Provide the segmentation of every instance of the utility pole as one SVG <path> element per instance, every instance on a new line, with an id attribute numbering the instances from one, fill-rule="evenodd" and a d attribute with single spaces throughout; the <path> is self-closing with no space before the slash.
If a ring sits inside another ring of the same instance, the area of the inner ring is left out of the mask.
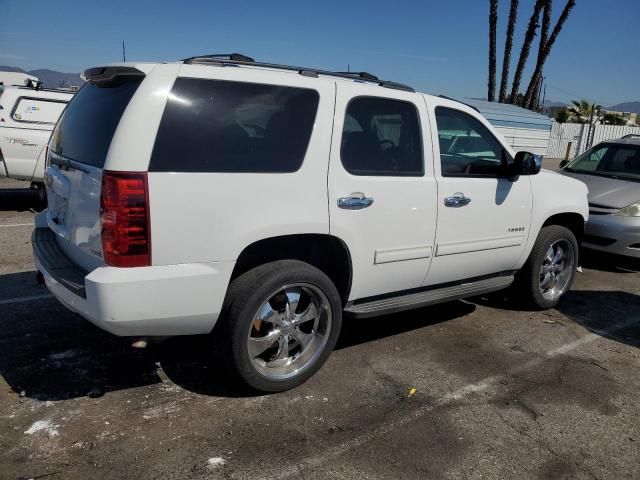
<path id="1" fill-rule="evenodd" d="M 544 114 L 545 103 L 546 93 L 546 82 L 544 85 L 542 99 L 542 103 L 541 110 Z"/>
<path id="2" fill-rule="evenodd" d="M 125 44 L 125 43 L 124 39 L 122 42 L 122 54 L 123 62 L 126 62 Z"/>

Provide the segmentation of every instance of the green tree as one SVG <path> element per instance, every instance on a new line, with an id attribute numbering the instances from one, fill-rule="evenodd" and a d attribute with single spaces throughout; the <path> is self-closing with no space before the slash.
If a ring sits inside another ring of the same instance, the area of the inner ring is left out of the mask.
<path id="1" fill-rule="evenodd" d="M 569 113 L 566 108 L 561 109 L 556 112 L 555 120 L 559 123 L 566 123 L 569 119 Z"/>
<path id="2" fill-rule="evenodd" d="M 626 120 L 622 117 L 614 113 L 604 113 L 602 116 L 602 123 L 608 125 L 626 125 Z"/>

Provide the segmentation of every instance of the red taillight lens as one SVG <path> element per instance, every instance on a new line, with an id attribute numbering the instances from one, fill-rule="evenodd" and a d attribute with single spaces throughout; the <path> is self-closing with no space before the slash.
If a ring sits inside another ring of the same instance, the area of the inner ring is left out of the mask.
<path id="1" fill-rule="evenodd" d="M 102 231 L 101 235 L 104 260 L 109 265 L 119 267 L 138 267 L 151 265 L 151 246 L 147 173 L 121 172 L 104 171 L 102 176 L 101 205 L 100 213 Z"/>

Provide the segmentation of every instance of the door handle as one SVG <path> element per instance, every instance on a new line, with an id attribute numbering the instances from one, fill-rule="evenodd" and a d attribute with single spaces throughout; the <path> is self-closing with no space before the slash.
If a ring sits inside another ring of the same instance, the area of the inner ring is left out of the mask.
<path id="1" fill-rule="evenodd" d="M 447 207 L 452 207 L 456 208 L 468 205 L 471 201 L 471 198 L 467 197 L 461 192 L 457 192 L 452 196 L 444 198 L 444 205 Z"/>
<path id="2" fill-rule="evenodd" d="M 372 205 L 374 201 L 373 198 L 366 197 L 364 193 L 360 192 L 355 192 L 346 197 L 338 198 L 337 203 L 338 207 L 344 209 L 357 210 L 366 208 Z"/>

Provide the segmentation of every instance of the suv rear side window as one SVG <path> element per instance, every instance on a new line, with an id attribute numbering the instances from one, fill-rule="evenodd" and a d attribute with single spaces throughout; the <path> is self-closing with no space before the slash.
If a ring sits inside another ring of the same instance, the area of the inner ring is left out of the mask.
<path id="1" fill-rule="evenodd" d="M 372 176 L 420 176 L 424 174 L 421 136 L 417 109 L 411 102 L 373 97 L 359 97 L 352 100 L 347 107 L 342 136 L 341 158 L 344 168 L 353 175 Z"/>
<path id="2" fill-rule="evenodd" d="M 454 109 L 438 106 L 435 110 L 439 141 L 442 176 L 485 176 L 494 177 L 500 174 L 504 152 L 503 147 L 493 135 L 479 120 L 464 112 Z"/>
<path id="3" fill-rule="evenodd" d="M 319 92 L 309 89 L 261 84 L 203 79 L 178 78 L 169 96 L 157 135 L 150 164 L 150 171 L 205 172 L 245 172 L 278 173 L 293 172 L 299 169 L 304 159 L 313 128 L 319 101 Z"/>
<path id="4" fill-rule="evenodd" d="M 99 168 L 103 168 L 113 136 L 124 111 L 143 78 L 142 76 L 119 76 L 108 82 L 87 82 L 74 97 L 68 105 L 52 135 L 51 144 L 51 149 L 56 153 L 72 160 Z"/>

